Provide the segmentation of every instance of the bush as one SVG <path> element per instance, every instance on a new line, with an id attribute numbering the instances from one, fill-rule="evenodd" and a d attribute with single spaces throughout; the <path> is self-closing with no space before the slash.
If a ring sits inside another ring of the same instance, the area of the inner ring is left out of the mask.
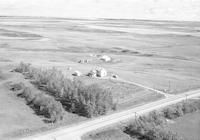
<path id="1" fill-rule="evenodd" d="M 163 112 L 153 111 L 149 113 L 147 118 L 147 116 L 144 116 L 145 119 L 149 121 L 147 122 L 154 122 L 156 126 L 157 125 L 161 125 L 165 122 L 165 118 L 163 116 Z"/>
<path id="2" fill-rule="evenodd" d="M 169 107 L 163 110 L 164 114 L 164 117 L 169 119 L 173 119 L 177 118 L 176 113 L 176 108 L 172 107 Z"/>
<path id="3" fill-rule="evenodd" d="M 172 119 L 173 119 L 183 116 L 183 115 L 188 113 L 192 113 L 200 109 L 200 102 L 198 101 L 188 101 L 186 102 L 182 102 L 175 105 L 170 105 L 172 106 L 167 107 L 161 111 L 163 112 L 165 118 Z"/>
<path id="4" fill-rule="evenodd" d="M 51 118 L 49 119 L 53 122 L 56 122 L 63 119 L 64 113 L 63 107 L 62 107 L 61 103 L 58 102 L 52 97 L 43 93 L 39 92 L 38 93 L 33 91 L 31 88 L 27 87 L 25 87 L 23 91 L 19 96 L 20 96 L 26 100 L 27 104 L 33 108 L 36 112 L 36 113 L 40 115 L 44 115 L 46 117 Z"/>
<path id="5" fill-rule="evenodd" d="M 200 110 L 200 100 L 189 100 L 186 102 L 182 102 L 165 108 L 160 111 L 154 111 L 145 116 L 139 117 L 136 121 L 129 125 L 124 128 L 124 132 L 132 136 L 132 137 L 136 137 L 137 139 L 146 140 L 177 140 L 181 139 L 177 134 L 173 134 L 170 130 L 169 131 L 165 125 L 166 119 L 174 119 L 183 116 L 183 115 L 188 113 L 192 113 L 198 110 Z"/>
<path id="6" fill-rule="evenodd" d="M 200 110 L 200 98 L 199 100 L 195 100 L 193 103 L 193 104 L 197 110 Z"/>
<path id="7" fill-rule="evenodd" d="M 125 126 L 124 132 L 128 134 L 133 137 L 136 137 L 137 139 L 144 140 L 179 140 L 182 138 L 178 137 L 178 135 L 173 133 L 166 128 L 164 124 L 164 120 L 161 120 L 160 118 L 160 114 L 157 112 L 153 112 L 146 116 L 140 117 L 134 122 L 126 127 Z M 162 117 L 161 117 L 162 119 L 164 118 Z"/>
<path id="8" fill-rule="evenodd" d="M 97 85 L 84 86 L 81 82 L 77 81 L 75 81 L 70 87 L 66 87 L 66 85 L 63 89 L 64 94 L 62 94 L 61 103 L 65 104 L 68 110 L 74 113 L 76 113 L 83 116 L 90 117 L 94 116 L 103 115 L 107 113 L 107 111 L 112 109 L 114 105 L 113 100 L 111 93 L 98 87 Z"/>
<path id="9" fill-rule="evenodd" d="M 24 97 L 27 103 L 28 104 L 32 104 L 32 101 L 36 98 L 37 94 L 33 92 L 30 88 L 26 87 L 25 86 L 24 93 L 23 91 L 22 97 Z"/>
<path id="10" fill-rule="evenodd" d="M 187 102 L 185 103 L 183 103 L 183 110 L 184 114 L 195 112 L 197 110 L 197 106 L 196 108 L 195 104 Z"/>
<path id="11" fill-rule="evenodd" d="M 24 74 L 25 76 L 30 78 L 30 77 L 34 80 L 34 84 L 39 88 L 45 91 L 49 94 L 55 97 L 56 100 L 61 102 L 65 109 L 69 111 L 83 116 L 90 117 L 95 116 L 102 115 L 106 114 L 108 110 L 116 109 L 116 105 L 113 101 L 113 98 L 111 92 L 102 89 L 97 85 L 85 86 L 82 82 L 74 80 L 69 79 L 64 76 L 62 72 L 54 68 L 46 70 L 39 69 L 31 67 L 30 64 L 20 63 L 20 64 L 15 70 L 16 72 L 20 72 Z"/>

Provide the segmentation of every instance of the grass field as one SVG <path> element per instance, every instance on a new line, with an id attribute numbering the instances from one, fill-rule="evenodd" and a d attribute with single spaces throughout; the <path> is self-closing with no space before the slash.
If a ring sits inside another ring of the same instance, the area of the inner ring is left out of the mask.
<path id="1" fill-rule="evenodd" d="M 18 77 L 7 73 L 3 73 L 2 71 L 0 78 L 1 76 L 0 83 L 0 129 L 0 138 L 3 139 L 7 139 L 13 133 L 22 133 L 28 131 L 32 129 L 35 129 L 39 127 L 43 127 L 47 126 L 42 122 L 42 118 L 39 117 L 33 114 L 35 113 L 22 101 L 24 100 L 19 99 L 7 88 L 6 84 L 9 80 L 13 80 L 20 79 L 19 75 Z"/>
<path id="2" fill-rule="evenodd" d="M 0 17 L 0 67 L 2 72 L 0 74 L 0 127 L 0 138 L 5 135 L 19 131 L 23 131 L 27 129 L 38 129 L 38 127 L 49 127 L 42 121 L 45 119 L 35 115 L 33 111 L 28 107 L 24 101 L 15 96 L 6 88 L 5 83 L 11 81 L 24 81 L 23 77 L 21 77 L 9 72 L 22 61 L 33 64 L 34 67 L 50 68 L 55 67 L 63 72 L 67 76 L 72 78 L 72 73 L 77 70 L 86 75 L 92 69 L 96 67 L 103 67 L 108 71 L 108 75 L 116 74 L 122 79 L 167 92 L 171 94 L 179 94 L 186 91 L 196 89 L 200 87 L 200 30 L 200 26 L 199 22 L 181 22 L 159 21 L 129 20 L 106 20 L 102 19 L 94 20 L 84 20 L 41 18 L 7 17 Z M 125 83 L 107 79 L 81 79 L 87 84 L 96 83 L 104 88 L 109 88 L 113 91 L 114 98 L 119 104 L 119 109 L 123 109 L 129 107 L 161 99 L 161 95 L 135 85 Z M 86 119 L 73 114 L 69 114 L 64 123 L 66 125 L 80 120 L 81 121 Z M 97 55 L 109 55 L 113 61 L 108 62 L 100 61 Z M 88 59 L 90 61 L 84 64 L 78 63 L 78 60 Z M 21 120 L 25 120 L 23 124 L 19 123 Z M 70 70 L 66 69 L 69 67 L 73 68 Z"/>
<path id="3" fill-rule="evenodd" d="M 170 129 L 182 136 L 187 140 L 200 140 L 200 112 L 195 112 L 197 113 L 188 114 L 184 116 L 174 120 L 175 121 L 169 124 Z"/>
<path id="4" fill-rule="evenodd" d="M 179 22 L 159 21 L 121 20 L 75 20 L 69 19 L 27 18 L 1 17 L 0 26 L 0 62 L 4 63 L 25 61 L 33 63 L 37 65 L 47 67 L 56 66 L 66 71 L 66 67 L 71 66 L 73 71 L 78 70 L 85 73 L 97 66 L 105 67 L 109 72 L 117 74 L 122 78 L 131 81 L 137 82 L 144 85 L 171 93 L 175 94 L 197 88 L 199 87 L 200 80 L 200 76 L 199 72 L 200 68 L 200 52 L 199 47 L 200 43 L 199 39 L 200 35 L 199 31 L 200 27 L 198 22 Z M 90 54 L 105 54 L 111 56 L 113 61 L 109 63 L 98 61 L 96 57 L 91 57 Z M 87 64 L 82 64 L 76 63 L 82 59 L 92 60 Z"/>

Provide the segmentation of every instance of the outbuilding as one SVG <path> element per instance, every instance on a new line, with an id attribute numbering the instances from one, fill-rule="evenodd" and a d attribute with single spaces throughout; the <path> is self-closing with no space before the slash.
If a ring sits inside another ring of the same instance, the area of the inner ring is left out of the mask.
<path id="1" fill-rule="evenodd" d="M 106 69 L 102 68 L 99 68 L 95 71 L 97 71 L 97 77 L 106 77 L 107 76 L 107 72 Z"/>
<path id="2" fill-rule="evenodd" d="M 112 59 L 108 56 L 106 55 L 102 55 L 104 56 L 101 56 L 100 60 L 102 60 L 106 62 L 112 61 L 110 60 Z"/>
<path id="3" fill-rule="evenodd" d="M 97 75 L 97 70 L 91 70 L 88 74 L 89 77 L 96 77 Z"/>

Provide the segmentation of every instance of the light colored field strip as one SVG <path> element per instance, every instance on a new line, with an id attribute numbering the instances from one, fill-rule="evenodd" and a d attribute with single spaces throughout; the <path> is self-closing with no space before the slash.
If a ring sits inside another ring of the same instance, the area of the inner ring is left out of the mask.
<path id="1" fill-rule="evenodd" d="M 149 90 L 153 91 L 157 93 L 159 93 L 165 96 L 165 97 L 169 97 L 174 96 L 174 95 L 163 92 L 150 87 L 146 86 L 143 85 L 138 83 L 129 81 L 119 78 L 115 79 L 111 79 L 113 80 L 116 80 L 117 81 L 126 83 L 135 85 L 143 88 Z M 105 79 L 110 79 L 108 78 L 102 78 Z"/>
<path id="2" fill-rule="evenodd" d="M 88 121 L 77 124 L 72 125 L 70 126 L 59 128 L 58 129 L 47 132 L 33 136 L 27 137 L 20 140 L 80 140 L 82 135 L 92 131 L 112 125 L 120 122 L 126 120 L 135 118 L 135 114 L 141 115 L 157 109 L 159 109 L 166 106 L 188 99 L 193 98 L 200 96 L 200 90 L 196 90 L 177 95 L 172 96 L 161 100 L 150 103 L 140 106 L 127 110 L 115 113 L 110 115 L 104 116 L 98 118 L 92 119 Z"/>
<path id="3" fill-rule="evenodd" d="M 149 90 L 159 93 L 165 95 L 165 97 L 172 96 L 174 95 L 168 94 L 166 93 L 155 89 L 150 87 L 148 87 L 138 83 L 129 81 L 123 79 L 119 79 L 119 81 L 127 83 L 136 85 Z"/>

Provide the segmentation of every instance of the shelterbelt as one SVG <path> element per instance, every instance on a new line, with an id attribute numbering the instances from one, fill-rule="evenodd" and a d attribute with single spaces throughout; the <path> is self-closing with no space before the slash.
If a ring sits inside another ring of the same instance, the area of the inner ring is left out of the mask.
<path id="1" fill-rule="evenodd" d="M 151 111 L 162 108 L 169 105 L 174 104 L 181 101 L 190 99 L 198 97 L 200 97 L 200 90 L 195 90 L 172 96 L 166 96 L 166 98 L 154 102 L 139 106 L 133 108 L 118 112 L 112 114 L 92 119 L 88 121 L 60 128 L 50 131 L 42 133 L 32 136 L 22 138 L 19 140 L 81 140 L 81 136 L 89 132 L 107 127 L 118 123 L 124 121 L 131 119 L 133 119 L 139 115 L 142 115 Z"/>

